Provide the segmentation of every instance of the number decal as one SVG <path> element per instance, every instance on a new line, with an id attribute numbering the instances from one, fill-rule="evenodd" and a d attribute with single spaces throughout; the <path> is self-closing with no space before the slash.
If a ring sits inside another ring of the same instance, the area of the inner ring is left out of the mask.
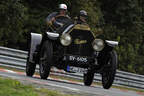
<path id="1" fill-rule="evenodd" d="M 82 73 L 86 73 L 87 71 L 87 69 L 76 67 L 70 66 L 70 71 L 75 72 Z"/>
<path id="2" fill-rule="evenodd" d="M 81 57 L 77 57 L 77 61 L 86 62 L 87 62 L 87 58 Z"/>
<path id="3" fill-rule="evenodd" d="M 69 60 L 71 61 L 75 61 L 75 60 L 79 62 L 87 62 L 87 58 L 81 57 L 79 57 L 69 56 Z"/>
<path id="4" fill-rule="evenodd" d="M 70 56 L 69 59 L 70 61 L 74 61 L 75 59 L 75 57 L 74 56 Z"/>

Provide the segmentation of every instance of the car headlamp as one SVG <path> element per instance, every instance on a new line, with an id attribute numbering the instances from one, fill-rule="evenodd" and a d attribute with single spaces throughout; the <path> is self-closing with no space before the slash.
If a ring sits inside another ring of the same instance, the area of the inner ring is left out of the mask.
<path id="1" fill-rule="evenodd" d="M 95 39 L 92 44 L 93 48 L 95 51 L 99 51 L 103 50 L 104 46 L 104 41 L 101 39 Z"/>
<path id="2" fill-rule="evenodd" d="M 71 36 L 68 34 L 62 34 L 60 40 L 60 41 L 63 46 L 67 46 L 71 44 L 72 40 Z"/>

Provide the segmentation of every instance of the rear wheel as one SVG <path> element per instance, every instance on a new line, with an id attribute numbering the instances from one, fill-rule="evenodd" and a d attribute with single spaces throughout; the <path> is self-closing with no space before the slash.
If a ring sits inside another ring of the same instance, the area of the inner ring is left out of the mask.
<path id="1" fill-rule="evenodd" d="M 117 55 L 115 51 L 111 51 L 110 53 L 108 62 L 107 67 L 106 66 L 101 74 L 102 76 L 102 84 L 104 89 L 108 89 L 112 86 L 116 72 L 117 66 Z"/>
<path id="2" fill-rule="evenodd" d="M 40 58 L 39 62 L 40 66 L 40 73 L 41 79 L 47 79 L 48 75 L 49 77 L 50 70 L 52 63 L 53 51 L 52 42 L 48 40 L 46 41 L 44 41 L 44 43 L 42 45 L 40 53 Z"/>
<path id="3" fill-rule="evenodd" d="M 94 73 L 89 71 L 86 73 L 84 73 L 84 85 L 89 86 L 92 84 L 94 77 Z"/>

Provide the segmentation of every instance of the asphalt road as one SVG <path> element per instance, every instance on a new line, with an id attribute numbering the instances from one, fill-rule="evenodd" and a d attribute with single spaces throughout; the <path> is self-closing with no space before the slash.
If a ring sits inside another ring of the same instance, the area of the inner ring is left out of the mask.
<path id="1" fill-rule="evenodd" d="M 48 89 L 62 91 L 60 92 L 71 94 L 77 94 L 81 96 L 144 96 L 144 94 L 133 91 L 124 90 L 112 88 L 108 90 L 102 88 L 102 86 L 84 86 L 83 84 L 79 83 L 70 82 L 66 80 L 55 79 L 53 78 L 48 78 L 47 80 L 43 80 L 38 77 L 39 76 L 32 77 L 28 77 L 24 74 L 26 73 L 19 72 L 15 72 L 10 70 L 4 69 L 0 69 L 0 76 L 14 78 L 12 79 L 16 79 L 22 82 L 22 83 L 34 85 L 33 86 L 40 88 L 38 87 L 46 88 Z"/>

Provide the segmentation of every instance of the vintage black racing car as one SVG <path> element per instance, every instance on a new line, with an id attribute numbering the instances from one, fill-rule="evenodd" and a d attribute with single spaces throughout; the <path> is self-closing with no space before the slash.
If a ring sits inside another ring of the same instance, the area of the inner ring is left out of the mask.
<path id="1" fill-rule="evenodd" d="M 46 32 L 43 34 L 31 33 L 28 39 L 29 47 L 28 56 L 26 66 L 26 72 L 27 76 L 33 76 L 35 71 L 36 65 L 37 63 L 39 66 L 40 71 L 40 75 L 41 79 L 45 79 L 49 76 L 51 67 L 54 66 L 58 68 L 58 69 L 62 69 L 66 71 L 67 72 L 81 72 L 85 75 L 83 75 L 84 85 L 89 86 L 92 84 L 94 78 L 94 74 L 96 73 L 100 73 L 102 77 L 102 82 L 103 88 L 108 89 L 110 88 L 114 80 L 114 79 L 116 72 L 118 60 L 117 59 L 117 54 L 115 50 L 114 51 L 114 47 L 118 45 L 118 42 L 115 41 L 105 40 L 94 36 L 90 29 L 88 25 L 70 23 L 59 32 Z"/>

